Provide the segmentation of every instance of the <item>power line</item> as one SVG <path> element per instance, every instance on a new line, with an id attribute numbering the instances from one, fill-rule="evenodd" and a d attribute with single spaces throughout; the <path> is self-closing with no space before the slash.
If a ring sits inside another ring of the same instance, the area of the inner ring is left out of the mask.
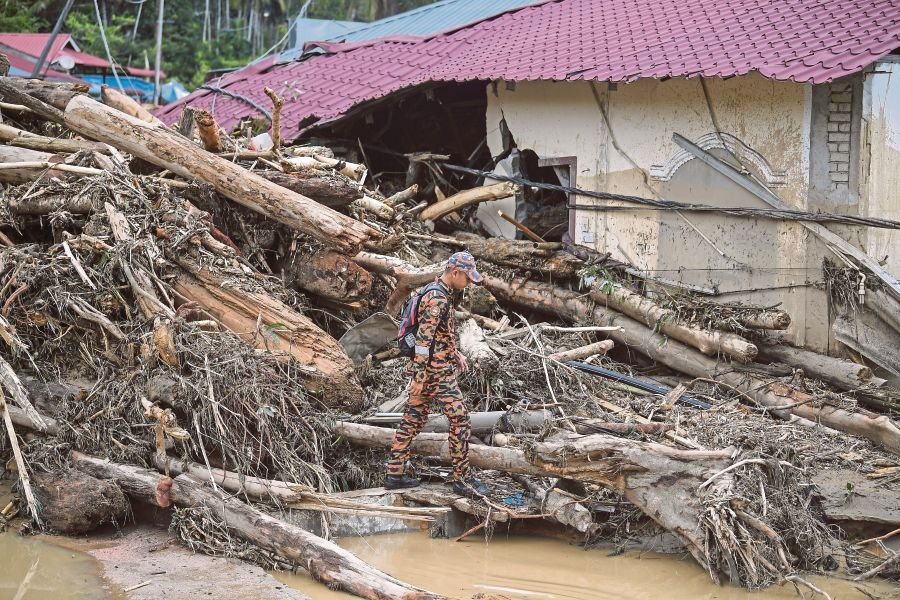
<path id="1" fill-rule="evenodd" d="M 734 216 L 747 217 L 759 217 L 782 220 L 791 220 L 824 223 L 836 223 L 888 229 L 900 229 L 900 222 L 882 218 L 826 213 L 814 213 L 790 209 L 738 207 L 732 208 L 698 204 L 683 203 L 669 200 L 661 200 L 589 190 L 549 183 L 533 181 L 522 177 L 505 175 L 446 163 L 439 163 L 440 167 L 459 172 L 546 190 L 578 195 L 601 200 L 609 200 L 632 203 L 651 210 L 662 210 L 723 213 Z M 593 211 L 634 210 L 634 207 L 625 207 L 602 205 L 566 204 L 569 209 Z"/>
<path id="2" fill-rule="evenodd" d="M 126 95 L 124 88 L 118 75 L 116 64 L 112 56 L 108 43 L 97 0 L 93 0 L 97 22 L 98 24 L 101 37 L 107 57 L 111 67 L 115 80 L 120 91 L 124 95 Z"/>

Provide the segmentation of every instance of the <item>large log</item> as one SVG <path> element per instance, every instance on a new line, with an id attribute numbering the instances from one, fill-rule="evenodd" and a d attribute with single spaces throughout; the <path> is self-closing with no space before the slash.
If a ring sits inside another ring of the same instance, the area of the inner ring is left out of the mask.
<path id="1" fill-rule="evenodd" d="M 0 124 L 0 140 L 10 146 L 25 148 L 44 152 L 57 153 L 74 153 L 84 150 L 94 151 L 109 154 L 109 147 L 105 144 L 85 140 L 47 137 L 24 131 L 6 124 Z"/>
<path id="2" fill-rule="evenodd" d="M 680 538 L 698 562 L 709 570 L 708 543 L 700 520 L 707 509 L 704 500 L 710 490 L 699 489 L 702 482 L 731 465 L 733 450 L 699 451 L 680 450 L 659 444 L 625 439 L 609 435 L 596 434 L 559 442 L 533 442 L 527 451 L 513 448 L 474 445 L 469 448 L 469 459 L 472 465 L 483 468 L 544 477 L 558 477 L 593 483 L 622 492 L 624 496 L 660 525 Z M 393 430 L 339 421 L 335 428 L 335 434 L 359 446 L 387 448 L 392 444 Z M 449 460 L 449 447 L 446 435 L 421 433 L 410 446 L 414 453 Z M 719 478 L 718 482 L 727 488 L 732 480 Z"/>
<path id="3" fill-rule="evenodd" d="M 71 458 L 76 468 L 97 478 L 114 480 L 130 498 L 157 505 L 158 492 L 171 485 L 166 496 L 176 505 L 182 507 L 206 507 L 219 519 L 227 524 L 229 530 L 239 537 L 277 555 L 290 563 L 307 570 L 318 581 L 361 597 L 376 600 L 423 600 L 441 597 L 412 586 L 376 569 L 336 544 L 258 510 L 233 497 L 221 495 L 184 475 L 178 476 L 173 480 L 148 470 L 128 465 L 121 465 L 73 452 Z"/>
<path id="4" fill-rule="evenodd" d="M 574 278 L 583 265 L 582 261 L 573 255 L 560 250 L 552 250 L 545 247 L 546 245 L 528 241 L 519 241 L 500 238 L 485 238 L 469 233 L 459 232 L 453 237 L 466 244 L 466 249 L 476 257 L 497 264 L 542 273 L 558 279 Z"/>
<path id="5" fill-rule="evenodd" d="M 790 346 L 773 344 L 759 344 L 760 356 L 771 362 L 780 362 L 793 367 L 803 369 L 808 376 L 821 379 L 843 390 L 855 390 L 873 382 L 873 373 L 869 367 L 846 360 L 832 357 L 807 350 Z"/>
<path id="6" fill-rule="evenodd" d="M 90 88 L 89 84 L 82 82 L 59 82 L 36 79 L 18 78 L 12 77 L 3 79 L 22 93 L 29 95 L 43 102 L 60 110 L 64 110 L 69 101 L 76 96 L 87 94 Z"/>
<path id="7" fill-rule="evenodd" d="M 716 324 L 716 328 L 726 330 L 731 330 L 741 328 L 775 330 L 785 330 L 791 325 L 791 317 L 787 312 L 780 310 L 761 310 L 756 312 L 740 313 L 731 317 L 721 320 Z"/>
<path id="8" fill-rule="evenodd" d="M 226 284 L 224 280 L 207 270 L 199 268 L 186 260 L 178 260 L 183 270 L 171 283 L 176 292 L 188 300 L 196 302 L 228 329 L 249 343 L 283 358 L 293 357 L 303 369 L 310 391 L 320 394 L 324 403 L 332 407 L 342 406 L 353 413 L 362 407 L 363 391 L 350 360 L 337 341 L 318 327 L 308 318 L 281 302 L 262 293 L 239 290 Z"/>
<path id="9" fill-rule="evenodd" d="M 271 182 L 312 199 L 319 203 L 334 209 L 344 208 L 356 200 L 363 197 L 364 192 L 353 180 L 339 173 L 308 169 L 292 173 L 283 173 L 276 171 L 255 171 L 258 175 Z"/>
<path id="10" fill-rule="evenodd" d="M 334 251 L 328 250 L 309 255 L 296 255 L 281 264 L 281 269 L 284 273 L 284 280 L 287 285 L 329 300 L 341 302 L 352 302 L 366 298 L 370 294 L 372 286 L 372 275 L 344 255 Z"/>
<path id="11" fill-rule="evenodd" d="M 91 138 L 100 140 L 188 179 L 196 178 L 212 185 L 223 195 L 233 201 L 314 238 L 327 246 L 337 248 L 349 254 L 356 252 L 366 240 L 381 235 L 369 227 L 303 196 L 264 179 L 240 166 L 203 150 L 174 131 L 144 122 L 83 96 L 76 96 L 66 105 L 65 122 L 72 130 Z"/>
<path id="12" fill-rule="evenodd" d="M 474 319 L 466 319 L 458 324 L 459 347 L 460 351 L 466 358 L 471 368 L 487 378 L 496 372 L 500 365 L 500 359 L 487 343 L 484 332 Z"/>
<path id="13" fill-rule="evenodd" d="M 507 182 L 482 186 L 457 193 L 431 205 L 419 214 L 419 218 L 423 220 L 436 220 L 444 216 L 467 206 L 489 200 L 496 200 L 515 195 L 518 189 L 517 185 Z"/>
<path id="14" fill-rule="evenodd" d="M 675 370 L 695 377 L 719 380 L 740 391 L 777 416 L 788 418 L 791 414 L 836 430 L 865 438 L 896 454 L 900 454 L 900 428 L 887 416 L 878 416 L 862 410 L 852 413 L 832 406 L 806 401 L 799 403 L 775 386 L 783 384 L 761 380 L 749 374 L 735 371 L 726 363 L 721 363 L 675 340 L 669 339 L 631 318 L 585 300 L 580 294 L 541 283 L 520 281 L 509 282 L 485 275 L 485 285 L 499 298 L 512 304 L 557 315 L 570 320 L 589 318 L 597 325 L 620 327 L 608 334 L 617 344 L 630 347 Z"/>
<path id="15" fill-rule="evenodd" d="M 126 499 L 119 487 L 112 482 L 97 479 L 77 470 L 72 470 L 67 472 L 49 473 L 36 473 L 32 478 L 43 524 L 52 531 L 63 534 L 76 535 L 87 533 L 105 524 L 121 525 L 125 523 L 129 507 Z"/>
<path id="16" fill-rule="evenodd" d="M 101 88 L 101 99 L 103 103 L 122 112 L 145 122 L 165 127 L 163 122 L 153 115 L 137 102 L 130 97 L 109 86 L 103 85 Z"/>
<path id="17" fill-rule="evenodd" d="M 652 328 L 658 329 L 662 333 L 697 349 L 709 356 L 724 354 L 743 362 L 750 362 L 756 357 L 758 350 L 756 346 L 737 334 L 713 330 L 702 329 L 696 326 L 679 323 L 675 311 L 664 308 L 651 300 L 622 286 L 604 286 L 596 285 L 592 288 L 591 295 L 594 300 L 628 316 Z"/>
<path id="18" fill-rule="evenodd" d="M 30 163 L 53 160 L 53 155 L 49 153 L 23 148 L 0 145 L 0 163 L 6 165 L 11 163 L 15 164 Z M 37 174 L 43 171 L 19 166 L 13 169 L 6 168 L 0 169 L 0 182 L 14 184 L 26 183 L 34 180 Z M 53 170 L 47 175 L 58 177 L 64 174 L 60 171 Z"/>

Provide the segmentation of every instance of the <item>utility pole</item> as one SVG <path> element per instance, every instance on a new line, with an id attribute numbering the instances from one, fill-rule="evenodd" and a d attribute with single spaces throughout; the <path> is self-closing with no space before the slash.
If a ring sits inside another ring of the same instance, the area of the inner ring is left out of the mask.
<path id="1" fill-rule="evenodd" d="M 45 46 L 40 56 L 37 61 L 31 74 L 31 78 L 38 78 L 41 70 L 54 43 L 56 38 L 62 27 L 74 3 L 74 0 L 67 0 L 57 20 Z"/>
<path id="2" fill-rule="evenodd" d="M 156 41 L 155 64 L 154 89 L 154 104 L 159 104 L 159 100 L 161 91 L 160 80 L 160 76 L 162 52 L 162 37 L 164 14 L 164 0 L 157 0 L 158 8 L 158 17 L 156 27 Z"/>

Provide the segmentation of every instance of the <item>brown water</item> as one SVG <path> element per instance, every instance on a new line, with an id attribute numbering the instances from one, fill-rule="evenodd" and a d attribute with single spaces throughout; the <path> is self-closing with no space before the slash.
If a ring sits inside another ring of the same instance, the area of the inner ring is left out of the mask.
<path id="1" fill-rule="evenodd" d="M 65 549 L 44 541 L 20 536 L 13 532 L 0 534 L 0 600 L 107 600 L 121 596 L 112 594 L 110 586 L 100 577 L 100 564 L 87 554 Z"/>
<path id="2" fill-rule="evenodd" d="M 748 600 L 795 600 L 799 597 L 790 585 L 752 593 L 731 587 L 713 585 L 705 573 L 690 560 L 666 555 L 628 553 L 613 557 L 603 550 L 585 550 L 565 542 L 543 538 L 509 537 L 496 536 L 488 545 L 476 539 L 460 542 L 438 539 L 415 533 L 400 533 L 339 540 L 339 544 L 379 568 L 414 585 L 455 598 L 469 599 L 476 593 L 500 595 L 511 599 L 614 600 Z M 319 600 L 352 598 L 345 594 L 332 592 L 306 575 L 274 574 L 282 582 Z M 861 585 L 834 579 L 809 576 L 808 580 L 830 593 L 833 599 L 866 599 L 855 587 Z M 881 598 L 900 598 L 900 588 L 884 582 L 864 584 L 867 591 Z M 805 598 L 813 598 L 807 590 Z"/>

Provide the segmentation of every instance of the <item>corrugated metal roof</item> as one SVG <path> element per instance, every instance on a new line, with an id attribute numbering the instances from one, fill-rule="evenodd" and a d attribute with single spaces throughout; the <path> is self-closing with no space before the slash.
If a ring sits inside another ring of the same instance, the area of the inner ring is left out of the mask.
<path id="1" fill-rule="evenodd" d="M 548 0 L 450 32 L 415 41 L 377 40 L 340 49 L 339 45 L 328 46 L 331 54 L 283 65 L 223 86 L 264 106 L 269 104 L 262 91 L 266 85 L 281 91 L 288 99 L 281 114 L 286 139 L 299 134 L 299 123 L 312 117 L 325 121 L 339 117 L 354 106 L 412 86 L 432 81 L 514 80 L 574 80 L 631 81 L 641 78 L 736 76 L 755 71 L 771 79 L 820 84 L 859 71 L 900 46 L 900 3 L 896 0 L 700 0 Z M 248 103 L 234 97 L 216 96 L 214 113 L 222 126 L 231 127 L 241 119 L 258 115 Z M 182 102 L 210 109 L 213 103 L 211 92 L 202 90 L 156 112 L 167 124 L 177 120 Z"/>
<path id="2" fill-rule="evenodd" d="M 443 0 L 366 24 L 350 32 L 314 41 L 343 41 L 351 43 L 398 35 L 426 36 L 458 28 L 513 9 L 536 3 L 541 0 Z"/>

